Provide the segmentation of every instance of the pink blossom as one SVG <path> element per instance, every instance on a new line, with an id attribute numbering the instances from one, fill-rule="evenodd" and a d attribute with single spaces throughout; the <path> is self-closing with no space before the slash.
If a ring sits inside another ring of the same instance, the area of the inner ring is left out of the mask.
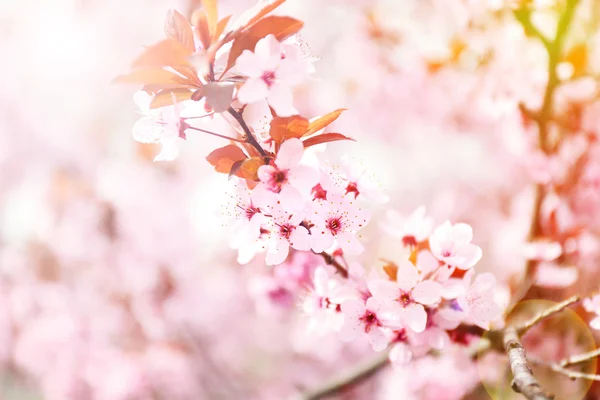
<path id="1" fill-rule="evenodd" d="M 590 326 L 595 329 L 600 329 L 600 295 L 596 295 L 591 298 L 587 298 L 583 300 L 583 305 L 586 311 L 597 314 L 590 322 Z"/>
<path id="2" fill-rule="evenodd" d="M 157 143 L 161 145 L 161 150 L 158 155 L 154 158 L 154 161 L 171 161 L 177 158 L 179 151 L 179 141 L 185 138 L 185 131 L 188 126 L 180 116 L 181 106 L 177 104 L 152 110 L 148 107 L 152 98 L 145 92 L 137 92 L 134 99 L 141 111 L 146 115 L 137 121 L 134 126 L 132 131 L 134 139 L 141 143 Z"/>
<path id="3" fill-rule="evenodd" d="M 303 309 L 310 318 L 308 326 L 309 331 L 314 332 L 326 332 L 330 330 L 339 330 L 343 319 L 341 312 L 341 304 L 344 298 L 344 290 L 340 281 L 331 276 L 325 267 L 317 267 L 314 272 L 313 285 L 313 289 L 307 293 L 306 297 L 303 302 Z"/>
<path id="4" fill-rule="evenodd" d="M 254 103 L 266 98 L 270 106 L 274 109 L 278 116 L 290 116 L 297 113 L 293 106 L 293 97 L 290 88 L 298 84 L 308 73 L 310 64 L 301 56 L 296 46 L 280 43 L 273 35 L 269 35 L 257 42 L 254 53 L 246 49 L 237 59 L 236 68 L 240 74 L 249 77 L 239 90 L 237 96 L 239 101 L 245 104 Z"/>
<path id="5" fill-rule="evenodd" d="M 347 300 L 341 305 L 341 309 L 344 315 L 344 323 L 340 331 L 340 336 L 343 341 L 352 341 L 362 336 L 367 338 L 374 351 L 382 351 L 388 344 L 384 326 L 395 321 L 397 317 L 385 310 L 384 305 L 377 299 L 372 297 L 367 300 L 366 305 L 360 300 L 355 299 Z"/>
<path id="6" fill-rule="evenodd" d="M 431 232 L 434 224 L 433 218 L 426 216 L 426 207 L 420 206 L 407 217 L 394 210 L 387 210 L 387 221 L 381 225 L 384 230 L 394 238 L 400 238 L 405 246 L 412 245 L 425 241 Z"/>
<path id="7" fill-rule="evenodd" d="M 316 171 L 307 166 L 299 164 L 302 158 L 304 150 L 303 144 L 299 139 L 293 138 L 285 141 L 281 146 L 273 165 L 263 165 L 258 170 L 258 176 L 263 186 L 271 192 L 279 193 L 285 187 L 291 186 L 299 190 L 303 193 L 309 192 L 318 179 Z"/>
<path id="8" fill-rule="evenodd" d="M 445 223 L 435 228 L 429 239 L 430 248 L 432 253 L 435 257 L 449 265 L 454 266 L 460 269 L 468 269 L 473 267 L 482 257 L 482 251 L 478 246 L 471 244 L 473 233 L 471 226 L 464 223 L 459 223 L 452 225 L 448 220 Z"/>
<path id="9" fill-rule="evenodd" d="M 541 241 L 527 243 L 524 247 L 523 252 L 526 258 L 528 259 L 540 261 L 552 261 L 559 257 L 563 252 L 561 244 L 557 242 Z"/>
<path id="10" fill-rule="evenodd" d="M 415 332 L 420 332 L 424 331 L 427 323 L 427 314 L 423 305 L 433 305 L 437 303 L 441 300 L 441 295 L 442 287 L 439 283 L 429 280 L 421 280 L 417 269 L 409 260 L 404 260 L 398 266 L 396 282 L 380 279 L 369 282 L 368 286 L 370 291 L 374 297 L 396 314 L 400 316 L 400 323 Z"/>
<path id="11" fill-rule="evenodd" d="M 307 217 L 314 226 L 311 229 L 311 243 L 313 251 L 319 253 L 331 247 L 335 239 L 345 253 L 352 254 L 359 254 L 365 249 L 357 238 L 356 233 L 368 223 L 370 219 L 370 214 L 368 211 L 361 209 L 351 197 L 335 195 L 328 195 L 326 200 L 318 202 L 313 202 L 309 210 Z"/>

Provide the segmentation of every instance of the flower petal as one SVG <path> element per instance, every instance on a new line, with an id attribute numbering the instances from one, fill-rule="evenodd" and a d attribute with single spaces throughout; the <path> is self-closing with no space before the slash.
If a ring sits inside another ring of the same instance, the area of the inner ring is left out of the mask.
<path id="1" fill-rule="evenodd" d="M 294 230 L 290 236 L 290 246 L 297 250 L 306 251 L 311 250 L 310 236 L 308 230 L 302 226 L 298 226 Z"/>
<path id="2" fill-rule="evenodd" d="M 268 92 L 266 97 L 269 104 L 275 111 L 278 116 L 282 117 L 286 117 L 291 116 L 297 114 L 297 110 L 293 107 L 293 96 L 291 90 L 286 86 L 279 83 L 275 83 L 268 88 Z M 265 97 L 263 96 L 261 99 Z"/>
<path id="3" fill-rule="evenodd" d="M 403 323 L 407 326 L 413 331 L 417 333 L 423 332 L 425 330 L 427 322 L 427 314 L 423 306 L 419 304 L 412 304 L 404 309 L 404 312 L 402 317 Z"/>
<path id="4" fill-rule="evenodd" d="M 300 140 L 296 138 L 292 138 L 283 142 L 278 152 L 276 157 L 275 164 L 281 169 L 288 169 L 294 166 L 300 162 L 302 158 L 304 150 L 304 146 Z"/>
<path id="5" fill-rule="evenodd" d="M 430 280 L 426 280 L 418 283 L 415 287 L 412 292 L 413 299 L 419 303 L 426 305 L 431 305 L 436 303 L 440 301 L 441 297 L 442 290 L 442 286 L 438 283 Z"/>
<path id="6" fill-rule="evenodd" d="M 242 86 L 238 91 L 237 96 L 238 100 L 242 103 L 247 104 L 257 102 L 266 98 L 269 92 L 269 89 L 266 83 L 262 79 L 258 78 L 249 78 Z"/>
<path id="7" fill-rule="evenodd" d="M 336 238 L 339 245 L 346 254 L 355 255 L 361 254 L 364 250 L 364 246 L 360 242 L 354 233 L 348 232 L 342 232 L 337 234 Z"/>
<path id="8" fill-rule="evenodd" d="M 419 276 L 417 268 L 408 260 L 403 260 L 398 264 L 397 276 L 396 280 L 400 288 L 405 291 L 409 291 L 413 289 L 419 280 Z"/>

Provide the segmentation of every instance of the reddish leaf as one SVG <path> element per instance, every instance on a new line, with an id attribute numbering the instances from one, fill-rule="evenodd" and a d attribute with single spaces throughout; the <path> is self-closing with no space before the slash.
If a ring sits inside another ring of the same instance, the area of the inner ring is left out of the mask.
<path id="1" fill-rule="evenodd" d="M 148 47 L 145 51 L 133 64 L 133 68 L 177 66 L 188 66 L 188 58 L 191 54 L 191 51 L 184 47 L 179 41 L 172 38 L 167 38 L 152 46 Z"/>
<path id="2" fill-rule="evenodd" d="M 190 24 L 184 16 L 172 8 L 167 14 L 164 29 L 167 36 L 180 42 L 185 48 L 191 52 L 195 51 L 195 48 L 193 32 Z"/>
<path id="3" fill-rule="evenodd" d="M 203 10 L 196 10 L 192 16 L 192 20 L 194 23 L 195 29 L 202 44 L 204 49 L 209 49 L 211 42 L 211 37 L 210 30 L 207 17 Z"/>
<path id="4" fill-rule="evenodd" d="M 216 0 L 202 0 L 202 4 L 207 20 L 207 24 L 211 37 L 214 37 L 214 34 L 216 31 L 218 23 L 218 19 L 217 4 Z"/>
<path id="5" fill-rule="evenodd" d="M 235 173 L 238 176 L 244 179 L 255 181 L 259 180 L 258 179 L 257 172 L 260 166 L 265 165 L 264 160 L 260 157 L 254 157 L 242 161 L 242 162 L 239 168 Z"/>
<path id="6" fill-rule="evenodd" d="M 172 72 L 162 69 L 155 68 L 157 69 L 148 69 L 136 70 L 126 75 L 120 76 L 114 79 L 113 83 L 126 83 L 146 85 L 163 85 L 173 84 L 188 85 L 189 83 L 187 79 Z"/>
<path id="7" fill-rule="evenodd" d="M 346 140 L 350 140 L 354 141 L 354 139 L 350 138 L 339 133 L 327 133 L 311 137 L 303 141 L 304 147 L 307 148 L 319 144 L 336 141 Z"/>
<path id="8" fill-rule="evenodd" d="M 235 23 L 235 29 L 242 29 L 247 27 L 253 24 L 259 20 L 267 14 L 272 11 L 280 5 L 284 3 L 287 0 L 263 0 L 247 11 L 241 15 Z"/>
<path id="9" fill-rule="evenodd" d="M 151 110 L 152 109 L 172 105 L 179 102 L 191 99 L 193 92 L 187 89 L 175 89 L 171 90 L 164 90 L 155 95 L 150 105 Z"/>
<path id="10" fill-rule="evenodd" d="M 269 16 L 259 21 L 243 32 L 234 40 L 230 52 L 227 65 L 225 71 L 229 70 L 235 63 L 240 54 L 245 50 L 249 50 L 253 51 L 258 41 L 271 33 L 280 41 L 296 33 L 302 28 L 303 24 L 301 21 L 287 16 Z"/>
<path id="11" fill-rule="evenodd" d="M 324 128 L 330 124 L 338 118 L 345 109 L 338 109 L 334 111 L 323 116 L 319 117 L 312 121 L 310 121 L 308 128 L 305 135 L 309 135 L 314 133 Z"/>
<path id="12" fill-rule="evenodd" d="M 299 138 L 303 136 L 309 126 L 309 121 L 305 118 L 299 115 L 295 115 L 290 117 L 276 117 L 272 119 L 269 133 L 271 137 L 275 142 L 280 143 L 290 138 Z"/>
<path id="13" fill-rule="evenodd" d="M 241 161 L 247 158 L 241 149 L 237 146 L 231 144 L 226 146 L 219 148 L 210 153 L 206 158 L 209 163 L 214 166 L 216 171 L 219 172 L 229 174 L 233 166 L 237 161 Z"/>
<path id="14" fill-rule="evenodd" d="M 218 22 L 216 30 L 213 36 L 213 41 L 215 41 L 221 36 L 225 29 L 231 17 L 231 15 L 229 15 Z"/>

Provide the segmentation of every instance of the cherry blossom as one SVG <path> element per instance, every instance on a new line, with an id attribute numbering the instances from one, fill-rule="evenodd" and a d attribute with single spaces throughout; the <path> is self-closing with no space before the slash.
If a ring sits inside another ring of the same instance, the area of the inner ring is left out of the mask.
<path id="1" fill-rule="evenodd" d="M 405 246 L 411 245 L 413 246 L 427 239 L 433 228 L 433 218 L 426 216 L 426 211 L 425 207 L 421 206 L 411 213 L 409 216 L 405 217 L 395 210 L 388 210 L 386 214 L 387 218 L 385 222 L 381 225 L 384 230 L 393 237 L 400 238 Z"/>
<path id="2" fill-rule="evenodd" d="M 385 310 L 385 306 L 375 298 L 369 298 L 365 304 L 360 300 L 347 300 L 341 305 L 341 309 L 344 315 L 344 323 L 340 331 L 340 338 L 345 341 L 352 341 L 360 337 L 366 337 L 374 351 L 381 351 L 385 349 L 389 342 L 386 336 L 385 329 L 385 325 L 394 322 L 397 317 Z"/>
<path id="3" fill-rule="evenodd" d="M 420 332 L 424 331 L 427 323 L 427 314 L 423 305 L 433 305 L 440 301 L 441 297 L 442 287 L 439 283 L 429 280 L 421 280 L 417 268 L 407 260 L 403 260 L 398 266 L 396 277 L 396 282 L 385 280 L 376 280 L 369 282 L 368 287 L 373 296 L 384 304 L 397 315 L 399 315 L 400 323 L 415 332 Z"/>
<path id="4" fill-rule="evenodd" d="M 592 328 L 596 329 L 600 329 L 600 295 L 596 295 L 591 298 L 587 298 L 583 300 L 583 305 L 586 311 L 597 314 L 589 323 Z"/>
<path id="5" fill-rule="evenodd" d="M 459 223 L 452 225 L 448 220 L 445 223 L 435 228 L 429 239 L 430 248 L 432 253 L 435 257 L 449 265 L 462 269 L 467 269 L 471 268 L 481 259 L 482 255 L 481 248 L 471 243 L 473 235 L 472 228 L 468 225 L 463 223 Z"/>
<path id="6" fill-rule="evenodd" d="M 289 139 L 282 143 L 273 165 L 263 165 L 258 170 L 258 176 L 263 186 L 267 189 L 278 194 L 284 187 L 293 187 L 299 190 L 300 193 L 307 192 L 312 188 L 317 180 L 317 173 L 312 168 L 300 164 L 304 150 L 302 142 L 298 139 Z M 302 198 L 299 193 L 298 198 Z"/>
<path id="7" fill-rule="evenodd" d="M 313 202 L 308 212 L 307 217 L 314 226 L 311 227 L 311 244 L 313 251 L 319 253 L 329 248 L 336 242 L 346 254 L 359 254 L 365 249 L 355 234 L 366 225 L 370 219 L 370 214 L 368 211 L 361 209 L 351 197 L 335 195 L 331 195 L 325 200 L 317 202 Z"/>
<path id="8" fill-rule="evenodd" d="M 293 105 L 291 87 L 298 84 L 308 73 L 310 65 L 300 54 L 297 47 L 280 43 L 273 35 L 269 35 L 257 42 L 254 52 L 246 50 L 237 58 L 236 69 L 248 78 L 238 92 L 237 96 L 239 101 L 246 104 L 257 102 L 266 98 L 270 106 L 274 109 L 278 116 L 290 116 L 297 113 Z"/>
<path id="9" fill-rule="evenodd" d="M 341 312 L 341 305 L 345 297 L 342 283 L 330 275 L 325 267 L 319 267 L 314 270 L 313 289 L 308 292 L 303 302 L 303 309 L 309 317 L 308 330 L 311 332 L 319 332 L 324 333 L 330 330 L 339 330 L 343 321 L 343 316 Z"/>

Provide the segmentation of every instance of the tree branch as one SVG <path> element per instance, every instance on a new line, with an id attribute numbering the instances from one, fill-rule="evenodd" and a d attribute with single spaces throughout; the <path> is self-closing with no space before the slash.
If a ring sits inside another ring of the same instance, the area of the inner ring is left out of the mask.
<path id="1" fill-rule="evenodd" d="M 388 353 L 386 352 L 380 356 L 362 365 L 356 367 L 342 375 L 326 383 L 322 386 L 315 389 L 300 396 L 300 399 L 305 400 L 317 400 L 329 395 L 337 393 L 351 386 L 359 383 L 370 377 L 380 370 L 388 364 Z"/>
<path id="2" fill-rule="evenodd" d="M 327 265 L 330 265 L 334 267 L 337 271 L 339 273 L 345 278 L 348 278 L 349 275 L 347 269 L 342 266 L 333 256 L 325 252 L 317 253 L 313 251 L 313 253 L 318 255 L 322 257 Z"/>
<path id="3" fill-rule="evenodd" d="M 516 328 L 506 328 L 504 335 L 504 346 L 509 362 L 514 379 L 512 385 L 513 391 L 523 394 L 528 400 L 552 400 L 554 396 L 544 391 L 537 380 L 534 376 L 528 364 L 525 351 L 519 340 L 519 336 Z"/>
<path id="4" fill-rule="evenodd" d="M 584 373 L 582 372 L 570 370 L 561 366 L 561 365 L 554 363 L 549 363 L 539 360 L 535 358 L 531 358 L 530 361 L 533 364 L 545 367 L 550 369 L 555 372 L 568 377 L 571 379 L 582 379 L 596 381 L 600 381 L 600 375 Z"/>
<path id="5" fill-rule="evenodd" d="M 240 113 L 233 109 L 233 107 L 229 107 L 228 111 L 230 115 L 234 117 L 239 124 L 243 130 L 245 134 L 247 142 L 251 145 L 258 151 L 261 156 L 265 157 L 268 155 L 265 151 L 260 145 L 250 130 L 248 126 Z"/>
<path id="6" fill-rule="evenodd" d="M 576 355 L 574 355 L 564 359 L 557 364 L 562 367 L 566 367 L 575 365 L 580 364 L 593 359 L 600 356 L 600 348 L 595 349 L 595 350 L 588 352 Z"/>
<path id="7" fill-rule="evenodd" d="M 247 143 L 247 140 L 229 137 L 225 135 L 223 135 L 210 131 L 190 126 L 187 129 L 195 130 L 198 131 L 212 135 L 218 137 L 229 140 L 243 143 Z"/>
<path id="8" fill-rule="evenodd" d="M 540 312 L 532 318 L 519 326 L 515 328 L 518 334 L 521 335 L 525 334 L 531 328 L 539 323 L 543 320 L 549 317 L 562 311 L 569 306 L 578 302 L 581 301 L 582 297 L 578 295 L 576 295 L 561 302 Z"/>

